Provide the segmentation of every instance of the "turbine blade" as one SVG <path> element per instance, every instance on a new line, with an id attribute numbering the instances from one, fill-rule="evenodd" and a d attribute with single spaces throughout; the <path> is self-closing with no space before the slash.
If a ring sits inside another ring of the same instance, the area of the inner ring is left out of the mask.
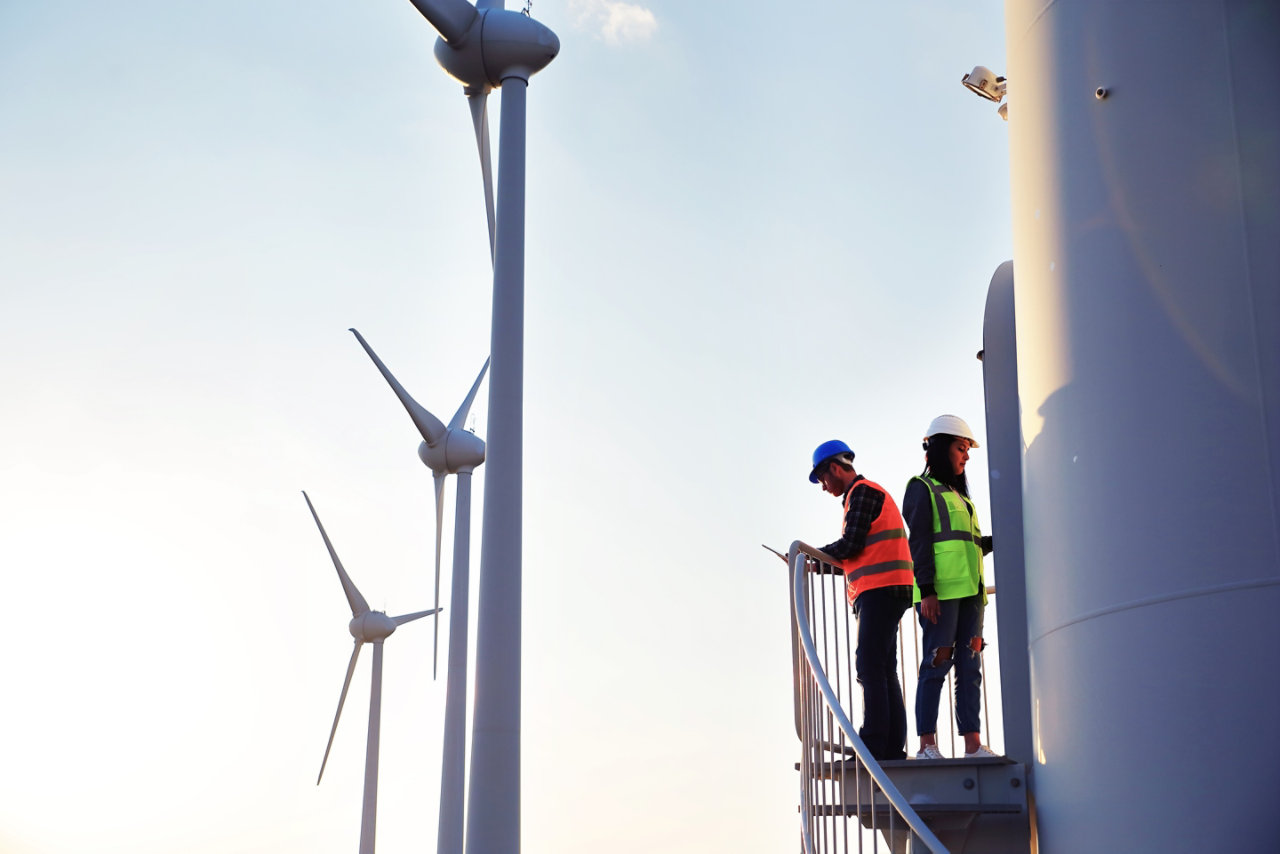
<path id="1" fill-rule="evenodd" d="M 362 642 L 356 641 L 348 666 L 339 702 L 317 781 L 317 785 L 320 784 L 334 738 L 336 730 L 348 691 Z"/>
<path id="2" fill-rule="evenodd" d="M 441 548 L 443 513 L 443 493 L 447 472 L 436 472 L 434 476 L 434 485 L 436 520 L 435 578 L 434 588 L 435 592 L 435 610 L 440 611 L 440 582 Z M 435 624 L 433 647 L 433 679 L 437 677 L 438 663 L 438 647 L 439 619 Z"/>
<path id="3" fill-rule="evenodd" d="M 488 87 L 478 88 L 466 87 L 464 90 L 468 99 L 474 125 L 483 179 L 488 229 L 492 265 L 495 255 L 495 240 L 496 222 L 487 105 Z"/>
<path id="4" fill-rule="evenodd" d="M 399 616 L 392 618 L 396 626 L 401 626 L 405 624 L 424 617 L 439 613 L 443 609 L 439 608 L 432 609 Z"/>
<path id="5" fill-rule="evenodd" d="M 346 572 L 331 543 L 315 509 L 305 491 L 303 491 L 304 498 L 318 527 L 338 574 L 349 604 L 352 610 L 353 617 L 367 612 L 371 609 Z"/>
<path id="6" fill-rule="evenodd" d="M 441 421 L 414 400 L 404 389 L 357 330 L 352 327 L 350 330 L 373 361 L 380 372 L 394 391 L 428 445 L 433 446 L 444 436 L 445 427 Z"/>
<path id="7" fill-rule="evenodd" d="M 448 426 L 450 430 L 462 429 L 470 408 L 473 403 L 482 380 L 490 364 L 491 359 L 487 359 L 477 377 L 466 398 L 451 420 Z"/>
<path id="8" fill-rule="evenodd" d="M 416 9 L 431 23 L 447 44 L 454 45 L 461 41 L 471 26 L 478 13 L 475 7 L 465 0 L 411 0 Z"/>

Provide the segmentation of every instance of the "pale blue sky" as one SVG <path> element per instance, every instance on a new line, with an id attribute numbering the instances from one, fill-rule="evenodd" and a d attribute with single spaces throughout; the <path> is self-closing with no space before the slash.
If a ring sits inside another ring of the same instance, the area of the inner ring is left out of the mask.
<path id="1" fill-rule="evenodd" d="M 202 852 L 349 852 L 357 846 L 369 664 L 363 655 L 322 787 L 314 784 L 350 647 L 346 602 L 299 491 L 307 488 L 346 566 L 372 605 L 395 614 L 431 607 L 431 487 L 410 422 L 346 328 L 356 325 L 421 403 L 447 420 L 488 351 L 489 272 L 479 175 L 465 99 L 432 58 L 433 31 L 405 0 L 42 3 L 0 4 L 0 544 L 9 630 L 0 718 L 0 849 L 11 854 Z M 840 509 L 805 478 L 812 446 L 838 436 L 855 446 L 859 470 L 897 490 L 920 465 L 919 439 L 932 416 L 955 411 L 982 433 L 981 320 L 988 278 L 1010 252 L 1006 126 L 958 81 L 976 63 L 1004 70 L 1001 3 L 815 4 L 645 2 L 621 9 L 638 25 L 605 37 L 607 2 L 538 0 L 532 13 L 560 35 L 562 54 L 529 88 L 527 288 L 523 849 L 527 852 L 789 851 L 797 829 L 786 588 L 781 563 L 758 547 L 835 538 Z M 434 850 L 444 681 L 430 682 L 431 625 L 406 626 L 386 644 L 379 850 Z M 986 467 L 979 451 L 970 471 L 985 519 Z M 483 436 L 487 387 L 475 407 Z"/>

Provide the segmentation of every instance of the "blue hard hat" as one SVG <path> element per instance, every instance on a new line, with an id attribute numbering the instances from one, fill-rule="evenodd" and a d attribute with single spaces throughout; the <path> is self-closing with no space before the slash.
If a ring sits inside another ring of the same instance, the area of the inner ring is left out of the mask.
<path id="1" fill-rule="evenodd" d="M 854 453 L 846 443 L 840 440 L 829 440 L 821 444 L 814 450 L 812 460 L 812 469 L 808 479 L 813 483 L 818 483 L 817 470 L 824 463 L 834 457 L 843 454 L 849 454 L 850 458 L 854 458 Z"/>

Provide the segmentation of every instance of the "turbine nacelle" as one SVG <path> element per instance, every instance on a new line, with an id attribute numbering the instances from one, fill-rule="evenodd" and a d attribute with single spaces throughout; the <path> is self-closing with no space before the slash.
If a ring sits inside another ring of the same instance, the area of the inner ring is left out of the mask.
<path id="1" fill-rule="evenodd" d="M 480 91 L 500 87 L 504 79 L 514 77 L 525 80 L 548 65 L 558 54 L 560 47 L 559 39 L 552 30 L 528 16 L 508 9 L 480 9 L 463 38 L 446 40 L 443 36 L 437 40 L 434 50 L 437 60 L 447 73 L 471 89 Z"/>
<path id="2" fill-rule="evenodd" d="M 423 463 L 436 473 L 446 472 L 450 474 L 472 471 L 483 463 L 485 458 L 485 442 L 469 430 L 449 429 L 442 440 L 433 445 L 423 442 L 419 444 L 418 455 Z"/>
<path id="3" fill-rule="evenodd" d="M 383 612 L 370 611 L 353 617 L 349 623 L 349 631 L 353 638 L 359 643 L 380 643 L 396 630 L 396 622 Z"/>

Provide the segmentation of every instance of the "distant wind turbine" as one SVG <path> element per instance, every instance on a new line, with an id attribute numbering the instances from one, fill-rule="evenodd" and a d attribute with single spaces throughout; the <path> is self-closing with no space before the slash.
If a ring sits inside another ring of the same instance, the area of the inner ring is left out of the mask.
<path id="1" fill-rule="evenodd" d="M 351 330 L 406 409 L 423 438 L 418 451 L 420 459 L 433 471 L 435 489 L 436 531 L 435 592 L 438 606 L 439 591 L 443 488 L 447 474 L 457 474 L 457 491 L 454 531 L 454 558 L 451 585 L 451 610 L 437 854 L 461 854 L 463 847 L 465 792 L 466 686 L 468 651 L 470 508 L 472 471 L 484 462 L 485 446 L 482 439 L 462 428 L 489 364 L 487 360 L 462 404 L 446 426 L 409 395 L 356 329 Z"/>
<path id="2" fill-rule="evenodd" d="M 373 643 L 373 660 L 362 816 L 359 854 L 373 854 L 376 826 L 377 785 L 379 749 L 383 643 L 399 626 L 439 612 L 439 608 L 393 617 L 371 609 L 344 569 L 305 490 L 303 494 L 335 566 L 353 615 L 348 627 L 355 643 L 346 674 L 333 724 L 316 784 L 321 781 L 361 647 L 365 643 Z"/>
<path id="3" fill-rule="evenodd" d="M 485 460 L 485 444 L 479 437 L 463 428 L 481 382 L 489 366 L 489 360 L 486 361 L 469 392 L 447 426 L 412 397 L 394 376 L 359 332 L 351 327 L 352 332 L 401 402 L 423 439 L 418 450 L 419 459 L 433 472 L 436 516 L 435 559 L 435 605 L 439 607 L 440 572 L 444 484 L 448 474 L 470 473 Z M 436 672 L 438 640 L 438 619 L 433 650 L 433 678 Z M 459 619 L 458 611 L 453 611 L 453 620 Z M 455 535 L 455 554 L 457 549 L 457 539 Z"/>

